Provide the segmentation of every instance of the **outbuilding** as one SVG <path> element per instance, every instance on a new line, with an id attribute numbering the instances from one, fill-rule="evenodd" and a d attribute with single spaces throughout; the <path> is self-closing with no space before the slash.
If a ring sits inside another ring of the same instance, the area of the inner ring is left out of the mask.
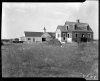
<path id="1" fill-rule="evenodd" d="M 55 37 L 55 33 L 51 32 L 46 32 L 46 29 L 44 27 L 44 32 L 36 32 L 24 31 L 24 34 L 23 38 L 22 36 L 20 40 L 22 41 L 31 42 L 42 42 L 50 40 L 54 38 Z"/>

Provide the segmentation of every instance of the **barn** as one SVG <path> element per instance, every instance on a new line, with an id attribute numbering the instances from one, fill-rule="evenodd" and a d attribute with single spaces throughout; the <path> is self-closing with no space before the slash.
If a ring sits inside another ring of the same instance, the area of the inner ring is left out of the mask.
<path id="1" fill-rule="evenodd" d="M 82 43 L 82 41 L 85 42 L 89 42 L 93 40 L 93 32 L 89 25 L 90 24 L 80 22 L 78 19 L 76 22 L 74 22 L 66 21 L 64 25 L 58 25 L 56 31 L 56 39 L 57 39 L 61 42 L 65 42 L 63 43 L 68 42 L 69 43 L 81 41 Z"/>
<path id="2" fill-rule="evenodd" d="M 21 41 L 32 42 L 42 42 L 50 40 L 54 38 L 55 37 L 55 33 L 53 32 L 46 32 L 45 26 L 43 30 L 45 31 L 43 32 L 36 32 L 28 31 L 24 31 L 24 36 L 20 38 Z"/>

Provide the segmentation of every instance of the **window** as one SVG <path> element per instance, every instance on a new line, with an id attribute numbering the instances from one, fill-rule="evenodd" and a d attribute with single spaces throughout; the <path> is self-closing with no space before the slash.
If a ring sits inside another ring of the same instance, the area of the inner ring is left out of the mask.
<path id="1" fill-rule="evenodd" d="M 91 38 L 91 34 L 89 32 L 88 37 Z"/>
<path id="2" fill-rule="evenodd" d="M 67 25 L 66 30 L 68 30 L 68 26 Z"/>
<path id="3" fill-rule="evenodd" d="M 66 33 L 63 33 L 63 37 L 67 36 L 66 35 Z"/>
<path id="4" fill-rule="evenodd" d="M 69 34 L 67 34 L 68 39 L 69 38 Z"/>
<path id="5" fill-rule="evenodd" d="M 84 34 L 82 34 L 82 37 L 84 37 Z"/>
<path id="6" fill-rule="evenodd" d="M 78 35 L 76 32 L 76 37 L 77 39 L 77 35 Z"/>
<path id="7" fill-rule="evenodd" d="M 58 33 L 58 37 L 59 39 L 59 35 Z"/>
<path id="8" fill-rule="evenodd" d="M 35 38 L 33 38 L 33 43 L 35 40 Z"/>
<path id="9" fill-rule="evenodd" d="M 89 24 L 87 27 L 87 30 L 89 30 Z"/>
<path id="10" fill-rule="evenodd" d="M 28 40 L 31 40 L 31 38 L 28 38 Z"/>
<path id="11" fill-rule="evenodd" d="M 63 37 L 63 40 L 65 40 L 65 37 Z"/>

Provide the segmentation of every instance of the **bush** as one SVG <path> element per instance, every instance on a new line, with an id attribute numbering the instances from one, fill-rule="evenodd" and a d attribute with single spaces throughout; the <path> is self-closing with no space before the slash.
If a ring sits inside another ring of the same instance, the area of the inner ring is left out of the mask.
<path id="1" fill-rule="evenodd" d="M 5 45 L 4 44 L 1 40 L 1 45 Z"/>
<path id="2" fill-rule="evenodd" d="M 94 59 L 98 59 L 98 44 L 91 42 L 89 43 L 82 43 L 79 45 L 77 50 L 79 51 L 79 55 L 81 58 L 81 60 L 86 61 L 93 61 Z"/>
<path id="3" fill-rule="evenodd" d="M 53 39 L 49 41 L 44 42 L 46 43 L 44 44 L 49 45 L 61 46 L 62 45 L 60 41 L 57 39 Z"/>
<path id="4" fill-rule="evenodd" d="M 81 50 L 84 50 L 85 46 L 86 48 L 87 43 L 83 43 L 85 42 L 81 43 L 80 43 L 78 47 L 80 51 Z"/>

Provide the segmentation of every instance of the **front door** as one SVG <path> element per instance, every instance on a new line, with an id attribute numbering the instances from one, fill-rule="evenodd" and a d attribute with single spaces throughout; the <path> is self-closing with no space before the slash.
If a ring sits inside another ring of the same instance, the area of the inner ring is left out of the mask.
<path id="1" fill-rule="evenodd" d="M 63 37 L 63 40 L 65 40 L 65 37 Z"/>

